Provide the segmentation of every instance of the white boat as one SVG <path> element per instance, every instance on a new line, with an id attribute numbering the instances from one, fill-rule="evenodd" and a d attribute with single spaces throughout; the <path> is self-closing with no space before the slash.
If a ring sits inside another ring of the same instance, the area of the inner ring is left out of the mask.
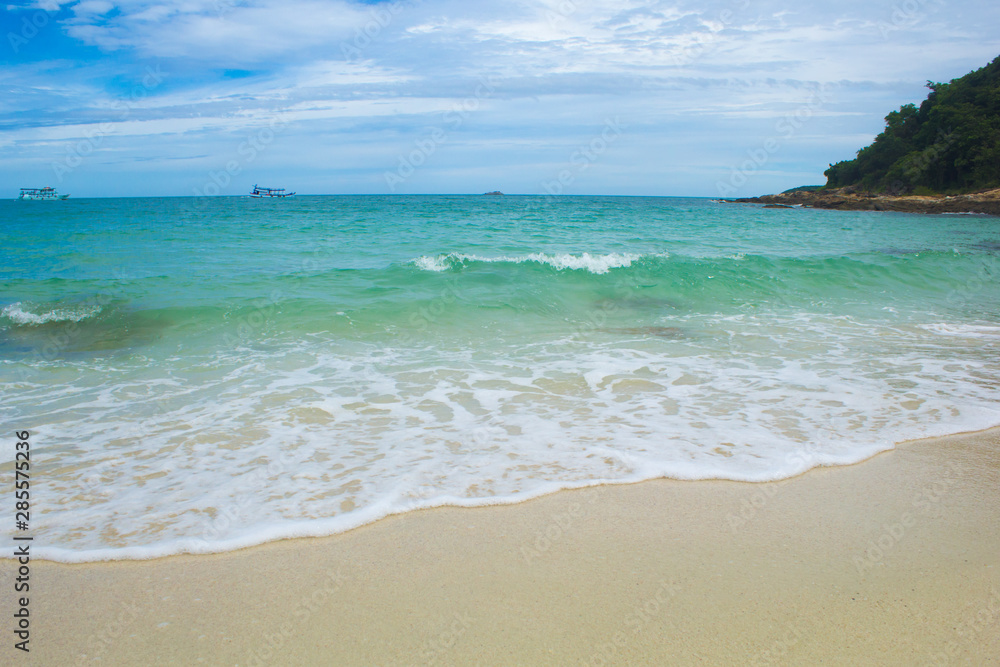
<path id="1" fill-rule="evenodd" d="M 45 187 L 41 188 L 21 188 L 18 200 L 64 200 L 68 199 L 69 195 L 59 195 L 53 187 Z"/>
<path id="2" fill-rule="evenodd" d="M 259 187 L 255 184 L 250 194 L 250 197 L 257 198 L 271 198 L 275 197 L 280 198 L 294 196 L 296 192 L 290 192 L 286 193 L 284 188 L 271 188 Z"/>

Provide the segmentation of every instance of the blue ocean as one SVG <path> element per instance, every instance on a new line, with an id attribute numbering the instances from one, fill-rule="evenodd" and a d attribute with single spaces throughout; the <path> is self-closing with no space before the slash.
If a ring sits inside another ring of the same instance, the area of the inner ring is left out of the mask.
<path id="1" fill-rule="evenodd" d="M 430 506 L 510 503 L 566 488 L 658 478 L 761 481 L 787 478 L 817 466 L 855 463 L 906 440 L 1000 425 L 1000 220 L 993 217 L 778 209 L 683 198 L 484 196 L 301 196 L 280 200 L 227 197 L 0 201 L 0 410 L 8 431 L 31 431 L 33 554 L 54 560 L 81 561 L 224 551 L 282 538 L 337 533 L 393 514 Z"/>

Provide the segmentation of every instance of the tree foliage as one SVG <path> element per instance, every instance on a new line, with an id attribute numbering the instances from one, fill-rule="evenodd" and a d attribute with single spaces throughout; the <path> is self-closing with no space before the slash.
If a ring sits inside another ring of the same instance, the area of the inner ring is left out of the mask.
<path id="1" fill-rule="evenodd" d="M 1000 56 L 988 65 L 948 83 L 926 82 L 930 92 L 920 106 L 908 104 L 888 114 L 885 129 L 872 144 L 859 150 L 855 159 L 832 164 L 825 172 L 828 187 L 854 186 L 866 191 L 900 194 L 927 191 L 957 193 L 1000 187 Z"/>

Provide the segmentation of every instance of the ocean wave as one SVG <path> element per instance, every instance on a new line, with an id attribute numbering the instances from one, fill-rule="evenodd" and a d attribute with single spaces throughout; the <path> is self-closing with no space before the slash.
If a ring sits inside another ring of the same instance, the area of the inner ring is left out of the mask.
<path id="1" fill-rule="evenodd" d="M 453 253 L 419 257 L 410 262 L 423 271 L 441 272 L 475 263 L 509 263 L 513 264 L 534 263 L 547 265 L 558 270 L 581 270 L 596 274 L 605 274 L 615 268 L 627 268 L 645 256 L 639 254 L 625 253 L 592 254 L 584 252 L 580 254 L 561 253 L 557 254 L 531 253 L 526 255 L 490 257 L 460 253 Z M 654 257 L 667 257 L 665 253 Z"/>
<path id="2" fill-rule="evenodd" d="M 757 482 L 784 479 L 814 467 L 855 463 L 906 440 L 1000 425 L 995 379 L 1000 371 L 985 347 L 942 340 L 924 329 L 842 315 L 794 313 L 715 317 L 675 315 L 657 327 L 609 327 L 571 346 L 545 332 L 528 346 L 521 340 L 435 350 L 433 346 L 387 348 L 376 341 L 345 344 L 339 335 L 325 343 L 311 336 L 285 344 L 165 358 L 150 366 L 146 354 L 120 363 L 124 373 L 108 383 L 101 366 L 58 383 L 43 377 L 11 398 L 10 409 L 29 415 L 42 389 L 59 408 L 36 428 L 52 447 L 54 470 L 36 509 L 49 520 L 38 534 L 41 558 L 73 562 L 227 551 L 282 538 L 336 534 L 389 515 L 440 505 L 467 506 L 514 502 L 565 488 L 666 477 Z M 947 330 L 991 330 L 989 322 L 944 321 Z M 919 374 L 920 383 L 899 382 Z"/>
<path id="3" fill-rule="evenodd" d="M 35 326 L 55 322 L 78 322 L 95 316 L 101 312 L 101 306 L 97 305 L 62 308 L 47 310 L 21 302 L 16 302 L 0 310 L 0 316 L 8 319 L 17 325 L 26 326 Z"/>
<path id="4" fill-rule="evenodd" d="M 996 326 L 966 324 L 954 323 L 931 323 L 933 324 L 920 325 L 920 328 L 940 335 L 974 337 L 993 337 L 1000 336 L 1000 327 Z"/>

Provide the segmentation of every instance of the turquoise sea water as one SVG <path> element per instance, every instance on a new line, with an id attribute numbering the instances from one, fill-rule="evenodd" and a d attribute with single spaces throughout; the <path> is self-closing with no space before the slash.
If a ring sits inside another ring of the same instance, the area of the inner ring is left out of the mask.
<path id="1" fill-rule="evenodd" d="M 421 196 L 336 197 L 268 201 L 245 198 L 100 199 L 59 202 L 0 202 L 0 372 L 3 421 L 9 430 L 31 430 L 33 446 L 33 527 L 38 555 L 70 561 L 226 550 L 282 537 L 335 533 L 394 512 L 435 505 L 510 502 L 567 487 L 659 477 L 772 480 L 820 465 L 853 463 L 906 439 L 1000 425 L 1000 218 L 787 210 L 678 198 Z"/>

